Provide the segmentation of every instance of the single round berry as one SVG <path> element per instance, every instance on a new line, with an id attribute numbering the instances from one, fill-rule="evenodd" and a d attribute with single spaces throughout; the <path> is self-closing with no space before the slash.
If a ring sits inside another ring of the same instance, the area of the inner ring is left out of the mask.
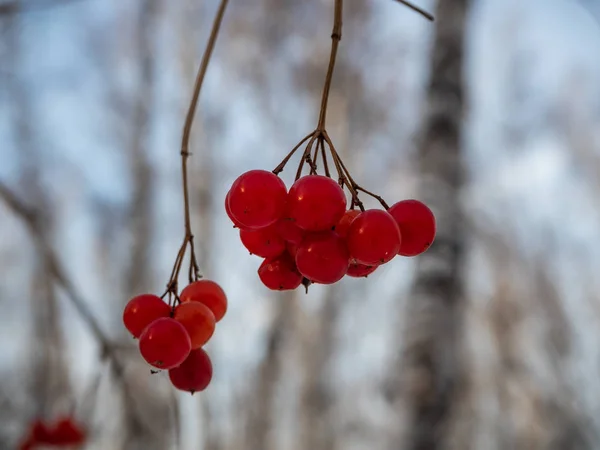
<path id="1" fill-rule="evenodd" d="M 259 256 L 263 258 L 272 258 L 284 252 L 286 248 L 285 242 L 278 232 L 275 224 L 262 229 L 250 231 L 240 230 L 240 239 L 242 243 L 251 254 Z"/>
<path id="2" fill-rule="evenodd" d="M 284 212 L 287 192 L 284 182 L 271 172 L 263 170 L 251 170 L 239 176 L 234 182 L 229 193 L 229 210 L 233 219 L 248 228 L 257 229 L 271 225 L 281 218 Z"/>
<path id="3" fill-rule="evenodd" d="M 415 256 L 420 254 L 427 250 L 434 241 L 436 232 L 436 225 L 435 218 L 432 212 L 426 205 L 419 201 L 415 200 L 403 200 L 391 206 L 388 211 L 394 218 L 398 224 L 402 235 L 402 242 L 398 253 L 403 256 Z"/>
<path id="4" fill-rule="evenodd" d="M 294 183 L 287 196 L 287 210 L 290 217 L 295 221 L 297 226 L 307 231 L 318 231 L 329 230 L 339 222 L 346 209 L 347 200 L 341 187 L 334 181 L 327 177 L 319 175 L 309 175 L 301 178 Z"/>
<path id="5" fill-rule="evenodd" d="M 199 302 L 205 305 L 211 310 L 217 323 L 223 318 L 227 310 L 227 298 L 225 293 L 221 287 L 214 281 L 204 279 L 193 282 L 183 289 L 180 294 L 180 299 L 182 303 L 189 302 Z"/>
<path id="6" fill-rule="evenodd" d="M 294 220 L 289 218 L 284 218 L 279 220 L 276 224 L 278 234 L 287 242 L 298 244 L 302 241 L 305 233 L 301 228 L 297 226 Z"/>
<path id="7" fill-rule="evenodd" d="M 335 226 L 334 230 L 340 237 L 345 238 L 347 235 L 348 230 L 353 220 L 360 214 L 360 210 L 347 210 L 339 221 Z"/>
<path id="8" fill-rule="evenodd" d="M 134 337 L 139 338 L 145 328 L 151 323 L 157 319 L 163 317 L 169 317 L 172 309 L 158 296 L 150 294 L 143 294 L 133 297 L 127 304 L 123 313 L 123 321 L 126 328 Z"/>
<path id="9" fill-rule="evenodd" d="M 188 392 L 192 394 L 205 390 L 209 384 L 212 378 L 213 370 L 211 361 L 208 355 L 202 348 L 191 351 L 186 360 L 178 367 L 169 370 L 169 378 L 174 387 L 180 390 Z"/>
<path id="10" fill-rule="evenodd" d="M 225 199 L 225 209 L 227 214 L 229 218 L 233 223 L 236 228 L 243 229 L 248 229 L 247 227 L 240 222 L 232 215 L 229 203 L 230 196 L 230 192 L 228 192 Z"/>
<path id="11" fill-rule="evenodd" d="M 266 259 L 261 265 L 258 270 L 258 274 L 261 281 L 266 287 L 272 290 L 292 290 L 297 288 L 302 282 L 302 276 L 298 271 L 292 258 L 287 252 L 272 259 Z"/>
<path id="12" fill-rule="evenodd" d="M 387 212 L 383 210 L 372 209 L 363 212 L 354 219 L 349 227 L 346 240 L 351 257 L 359 263 L 367 265 L 379 265 L 387 262 L 397 255 L 401 244 L 401 236 L 399 228 L 393 217 Z"/>
<path id="13" fill-rule="evenodd" d="M 370 266 L 358 263 L 351 263 L 349 267 L 347 272 L 347 276 L 358 278 L 361 277 L 366 277 L 375 271 L 379 267 L 375 265 Z"/>
<path id="14" fill-rule="evenodd" d="M 213 334 L 215 330 L 216 321 L 213 313 L 207 306 L 199 302 L 188 302 L 179 304 L 175 309 L 173 318 L 184 326 L 190 337 L 192 349 L 196 349 L 206 344 Z"/>
<path id="15" fill-rule="evenodd" d="M 300 273 L 308 279 L 314 282 L 324 284 L 331 284 L 340 280 L 347 272 L 349 264 L 349 254 L 345 244 L 344 240 L 335 233 L 331 231 L 326 231 L 307 235 L 298 248 L 296 256 L 296 264 Z"/>
<path id="16" fill-rule="evenodd" d="M 191 342 L 190 337 L 184 326 L 172 318 L 160 318 L 149 325 L 140 336 L 139 346 L 142 357 L 151 365 L 158 368 L 167 370 L 180 365 L 187 357 L 191 350 Z"/>

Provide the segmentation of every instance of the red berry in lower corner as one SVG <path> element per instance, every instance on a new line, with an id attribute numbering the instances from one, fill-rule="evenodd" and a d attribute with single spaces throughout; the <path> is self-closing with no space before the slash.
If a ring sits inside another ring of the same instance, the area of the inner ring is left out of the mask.
<path id="1" fill-rule="evenodd" d="M 204 279 L 193 282 L 183 289 L 180 294 L 180 299 L 182 303 L 191 302 L 199 302 L 205 305 L 213 312 L 216 322 L 219 322 L 224 316 L 227 310 L 227 297 L 220 285 L 213 281 Z"/>
<path id="2" fill-rule="evenodd" d="M 340 280 L 347 272 L 349 264 L 349 254 L 346 246 L 344 240 L 335 233 L 331 231 L 326 231 L 307 235 L 298 248 L 296 256 L 296 264 L 300 273 L 310 281 L 323 284 L 331 284 Z"/>
<path id="3" fill-rule="evenodd" d="M 184 326 L 190 337 L 192 350 L 202 347 L 212 336 L 215 330 L 216 321 L 213 313 L 207 306 L 199 302 L 180 303 L 175 309 L 173 318 Z"/>
<path id="4" fill-rule="evenodd" d="M 258 230 L 252 231 L 240 230 L 240 239 L 242 243 L 251 254 L 259 256 L 263 258 L 271 258 L 277 256 L 285 251 L 286 247 L 284 239 L 279 234 L 275 225 L 274 225 Z"/>
<path id="5" fill-rule="evenodd" d="M 415 200 L 403 200 L 391 206 L 388 211 L 394 218 L 399 225 L 402 236 L 402 242 L 398 253 L 403 256 L 415 256 L 420 254 L 427 250 L 434 241 L 436 232 L 436 225 L 435 218 L 431 210 L 422 202 Z"/>
<path id="6" fill-rule="evenodd" d="M 301 228 L 297 226 L 294 220 L 289 218 L 283 218 L 278 221 L 275 226 L 276 226 L 278 234 L 287 242 L 298 244 L 302 241 L 305 233 Z"/>
<path id="7" fill-rule="evenodd" d="M 212 378 L 213 370 L 211 361 L 208 355 L 203 349 L 200 348 L 192 351 L 184 362 L 179 367 L 169 370 L 169 378 L 174 387 L 180 390 L 188 392 L 192 394 L 205 390 L 210 383 Z"/>
<path id="8" fill-rule="evenodd" d="M 292 257 L 287 252 L 275 258 L 264 260 L 258 270 L 258 274 L 261 281 L 266 287 L 272 290 L 292 290 L 297 288 L 302 282 L 302 276 L 298 271 Z"/>
<path id="9" fill-rule="evenodd" d="M 347 276 L 358 278 L 361 277 L 366 277 L 375 271 L 379 267 L 375 265 L 371 265 L 371 266 L 358 263 L 351 263 L 349 267 L 347 272 Z"/>
<path id="10" fill-rule="evenodd" d="M 123 321 L 126 328 L 134 337 L 138 338 L 146 327 L 155 320 L 162 317 L 169 317 L 171 309 L 160 297 L 150 294 L 143 294 L 132 298 L 127 304 L 123 313 Z"/>
<path id="11" fill-rule="evenodd" d="M 334 228 L 334 230 L 340 237 L 345 238 L 347 234 L 349 228 L 354 219 L 360 214 L 360 210 L 347 210 Z"/>
<path id="12" fill-rule="evenodd" d="M 140 337 L 139 346 L 142 357 L 151 365 L 157 368 L 167 370 L 178 366 L 186 359 L 191 350 L 191 342 L 190 337 L 184 326 L 172 318 L 160 318 L 149 325 L 144 331 Z"/>
<path id="13" fill-rule="evenodd" d="M 356 217 L 351 224 L 346 237 L 348 247 L 351 257 L 359 263 L 367 265 L 378 265 L 386 263 L 395 257 L 398 253 L 401 243 L 401 236 L 399 228 L 393 217 L 387 212 L 383 210 L 372 209 L 363 212 Z"/>
<path id="14" fill-rule="evenodd" d="M 338 223 L 346 209 L 347 199 L 341 187 L 333 179 L 320 175 L 309 175 L 298 179 L 290 189 L 287 198 L 287 211 L 290 217 L 295 221 L 297 226 L 306 231 L 320 231 L 329 230 Z"/>
<path id="15" fill-rule="evenodd" d="M 233 218 L 245 227 L 257 229 L 271 225 L 281 218 L 284 212 L 287 192 L 284 182 L 272 172 L 261 170 L 251 170 L 239 176 L 234 182 L 229 192 L 229 209 Z"/>

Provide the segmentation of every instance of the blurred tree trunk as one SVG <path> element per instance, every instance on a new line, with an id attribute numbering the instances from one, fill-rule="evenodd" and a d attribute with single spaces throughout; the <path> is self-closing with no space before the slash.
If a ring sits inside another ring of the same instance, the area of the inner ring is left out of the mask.
<path id="1" fill-rule="evenodd" d="M 464 176 L 462 148 L 462 122 L 465 111 L 465 90 L 463 73 L 464 57 L 464 42 L 468 0 L 438 1 L 436 28 L 431 64 L 431 77 L 428 87 L 426 109 L 418 158 L 425 188 L 422 196 L 435 212 L 438 228 L 435 243 L 426 253 L 419 257 L 415 281 L 406 318 L 406 338 L 403 357 L 397 369 L 401 374 L 400 387 L 408 414 L 404 449 L 409 450 L 428 450 L 448 448 L 447 440 L 449 424 L 461 390 L 461 367 L 460 332 L 463 303 L 462 273 L 465 250 L 462 213 L 459 198 Z"/>

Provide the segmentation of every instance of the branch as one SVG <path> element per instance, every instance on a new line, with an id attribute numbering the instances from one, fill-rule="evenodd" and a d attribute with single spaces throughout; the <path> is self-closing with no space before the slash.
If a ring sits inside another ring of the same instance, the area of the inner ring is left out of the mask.
<path id="1" fill-rule="evenodd" d="M 46 10 L 55 7 L 65 6 L 73 3 L 77 3 L 84 0 L 54 0 L 43 2 L 38 1 L 32 2 L 25 2 L 17 0 L 14 1 L 0 4 L 0 16 L 7 15 L 11 15 L 19 13 L 33 12 Z"/>
<path id="2" fill-rule="evenodd" d="M 434 16 L 423 9 L 417 6 L 406 0 L 394 0 L 397 2 L 406 6 L 410 9 L 418 13 L 424 17 L 428 20 L 433 21 L 435 20 Z"/>
<path id="3" fill-rule="evenodd" d="M 15 214 L 26 224 L 36 243 L 43 255 L 51 275 L 57 283 L 65 292 L 73 305 L 77 310 L 101 346 L 102 352 L 102 356 L 110 358 L 115 365 L 119 368 L 121 367 L 120 363 L 113 353 L 110 341 L 104 333 L 89 307 L 79 294 L 72 283 L 67 276 L 65 271 L 57 257 L 53 249 L 47 240 L 39 217 L 36 212 L 23 203 L 4 183 L 0 182 L 0 197 Z"/>

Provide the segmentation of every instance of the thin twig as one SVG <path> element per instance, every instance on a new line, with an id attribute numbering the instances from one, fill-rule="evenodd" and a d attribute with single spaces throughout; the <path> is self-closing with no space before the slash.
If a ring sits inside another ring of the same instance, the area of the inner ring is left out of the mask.
<path id="1" fill-rule="evenodd" d="M 342 37 L 342 22 L 343 0 L 335 0 L 334 21 L 332 33 L 331 37 L 332 43 L 329 63 L 324 86 L 323 91 L 317 130 L 323 131 L 325 128 L 327 108 L 328 100 L 336 58 L 338 47 Z"/>
<path id="2" fill-rule="evenodd" d="M 223 19 L 228 0 L 221 0 L 220 4 L 212 24 L 211 32 L 200 64 L 193 89 L 192 97 L 190 103 L 186 116 L 184 124 L 181 147 L 182 184 L 184 201 L 185 227 L 185 234 L 184 241 L 177 256 L 172 276 L 169 282 L 168 286 L 176 290 L 177 280 L 188 243 L 191 250 L 189 281 L 200 278 L 200 272 L 196 257 L 193 241 L 193 236 L 191 227 L 188 180 L 187 162 L 190 155 L 189 148 L 190 136 L 201 89 L 214 48 L 216 41 Z"/>
<path id="3" fill-rule="evenodd" d="M 277 175 L 284 170 L 285 166 L 289 160 L 301 146 L 301 145 L 309 139 L 314 135 L 314 132 L 312 132 L 307 135 L 296 145 L 273 171 L 274 174 Z"/>
<path id="4" fill-rule="evenodd" d="M 420 14 L 428 20 L 433 21 L 435 20 L 434 16 L 428 12 L 406 0 L 394 0 L 397 2 L 406 6 L 412 10 Z"/>

